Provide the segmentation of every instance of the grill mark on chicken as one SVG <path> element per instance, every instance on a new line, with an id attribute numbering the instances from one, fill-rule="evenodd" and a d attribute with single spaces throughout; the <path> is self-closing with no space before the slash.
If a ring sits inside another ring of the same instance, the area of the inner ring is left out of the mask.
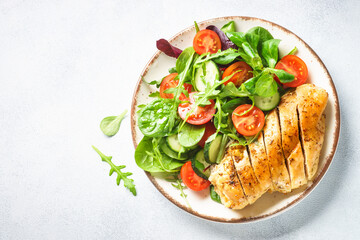
<path id="1" fill-rule="evenodd" d="M 235 167 L 230 155 L 226 154 L 220 164 L 219 164 L 212 168 L 211 173 L 209 180 L 214 185 L 214 189 L 219 195 L 222 203 L 227 207 L 233 209 L 241 209 L 249 204 L 245 195 L 242 188 L 240 181 L 237 176 Z"/>
<path id="2" fill-rule="evenodd" d="M 280 127 L 279 126 L 278 115 L 274 110 L 268 114 L 264 129 L 264 138 L 265 146 L 267 154 L 267 157 L 269 161 L 270 170 L 274 188 L 274 190 L 281 192 L 286 193 L 291 191 L 290 179 L 288 171 L 286 166 L 284 157 L 282 152 Z"/>
<path id="3" fill-rule="evenodd" d="M 273 183 L 272 183 L 270 170 L 266 153 L 263 135 L 262 132 L 259 135 L 257 140 L 247 146 L 250 162 L 253 168 L 255 175 L 258 179 L 259 183 L 263 185 L 264 189 L 268 190 L 269 189 L 273 189 Z"/>
<path id="4" fill-rule="evenodd" d="M 301 134 L 302 142 L 304 151 L 305 161 L 305 167 L 306 173 L 308 180 L 312 180 L 317 170 L 318 161 L 323 142 L 324 134 L 318 125 L 322 122 L 322 115 L 327 103 L 328 96 L 327 92 L 323 89 L 316 86 L 312 84 L 305 84 L 300 86 L 295 90 L 297 94 L 298 98 L 298 105 L 299 119 Z"/>
<path id="5" fill-rule="evenodd" d="M 291 184 L 291 189 L 297 188 L 301 185 L 306 183 L 307 179 L 305 173 L 303 152 L 301 148 L 301 145 L 299 137 L 299 123 L 296 108 L 297 110 L 297 100 L 296 91 L 286 93 L 283 97 L 282 95 L 281 101 L 278 107 L 278 111 L 279 117 L 283 152 L 288 168 Z"/>
<path id="6" fill-rule="evenodd" d="M 265 192 L 262 186 L 258 181 L 253 170 L 248 157 L 246 147 L 239 145 L 230 147 L 228 152 L 232 158 L 236 171 L 236 173 L 241 183 L 241 185 L 249 203 L 251 204 L 254 202 Z"/>

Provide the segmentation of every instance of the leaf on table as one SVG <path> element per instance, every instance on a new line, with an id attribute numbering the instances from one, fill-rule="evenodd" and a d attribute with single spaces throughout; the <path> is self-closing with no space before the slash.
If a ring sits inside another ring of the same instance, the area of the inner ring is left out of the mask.
<path id="1" fill-rule="evenodd" d="M 127 110 L 126 110 L 118 116 L 110 116 L 103 119 L 100 124 L 100 128 L 102 132 L 106 135 L 110 137 L 115 135 L 119 130 L 121 123 L 125 116 L 127 112 Z"/>
<path id="2" fill-rule="evenodd" d="M 135 196 L 137 194 L 134 182 L 134 180 L 129 178 L 127 178 L 133 174 L 130 172 L 122 172 L 121 169 L 123 169 L 127 166 L 123 165 L 116 166 L 112 161 L 111 162 L 112 156 L 107 156 L 105 155 L 99 150 L 94 146 L 91 147 L 101 156 L 102 161 L 106 162 L 110 165 L 111 169 L 110 168 L 109 176 L 111 176 L 115 171 L 117 174 L 118 175 L 116 181 L 118 186 L 120 183 L 122 179 L 125 187 L 129 189 L 131 193 Z"/>

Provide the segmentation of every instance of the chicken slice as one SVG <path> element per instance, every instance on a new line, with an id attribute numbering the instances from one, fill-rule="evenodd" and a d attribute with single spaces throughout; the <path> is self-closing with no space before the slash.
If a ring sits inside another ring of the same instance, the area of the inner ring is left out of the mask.
<path id="1" fill-rule="evenodd" d="M 258 139 L 254 142 L 248 145 L 249 153 L 250 160 L 255 174 L 258 180 L 265 190 L 273 189 L 273 186 L 271 178 L 270 169 L 268 163 L 268 161 L 264 144 L 263 134 L 261 133 L 260 132 Z"/>
<path id="2" fill-rule="evenodd" d="M 253 203 L 261 196 L 266 192 L 263 186 L 258 181 L 256 177 L 250 162 L 247 150 L 245 146 L 238 145 L 229 148 L 228 152 L 231 156 L 234 162 L 235 168 L 245 194 L 248 200 L 249 204 Z"/>
<path id="3" fill-rule="evenodd" d="M 296 109 L 297 109 L 297 96 L 295 91 L 286 93 L 283 97 L 282 95 L 281 101 L 278 107 L 279 113 L 281 136 L 282 140 L 281 140 L 283 152 L 289 172 L 291 183 L 291 188 L 294 189 L 299 187 L 302 185 L 307 183 L 307 180 L 305 172 L 305 162 L 301 146 L 299 135 L 298 117 Z"/>
<path id="4" fill-rule="evenodd" d="M 211 174 L 209 180 L 214 186 L 214 190 L 219 194 L 222 203 L 225 207 L 233 209 L 241 209 L 248 205 L 247 197 L 244 195 L 242 187 L 236 173 L 233 161 L 230 155 L 226 154 L 222 161 L 211 170 Z"/>
<path id="5" fill-rule="evenodd" d="M 328 97 L 328 93 L 323 89 L 312 84 L 305 84 L 297 87 L 296 92 L 298 100 L 297 110 L 298 110 L 302 144 L 304 152 L 305 160 L 305 167 L 308 180 L 312 180 L 317 170 L 320 153 L 322 146 L 324 138 L 325 126 L 325 116 L 322 116 L 324 110 L 326 106 Z"/>
<path id="6" fill-rule="evenodd" d="M 272 180 L 273 184 L 274 190 L 284 193 L 291 192 L 291 187 L 289 174 L 286 166 L 285 161 L 282 150 L 281 141 L 281 137 L 279 121 L 277 111 L 275 108 L 267 117 L 266 122 L 263 130 L 264 134 L 264 141 Z"/>

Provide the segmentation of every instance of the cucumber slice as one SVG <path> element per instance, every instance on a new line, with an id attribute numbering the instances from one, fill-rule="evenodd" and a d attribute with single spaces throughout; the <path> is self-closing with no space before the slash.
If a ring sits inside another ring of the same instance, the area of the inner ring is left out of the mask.
<path id="1" fill-rule="evenodd" d="M 212 164 L 210 164 L 205 161 L 204 150 L 202 149 L 193 157 L 191 161 L 192 163 L 192 167 L 195 173 L 199 176 L 207 180 L 209 177 L 211 172 L 209 166 Z"/>
<path id="2" fill-rule="evenodd" d="M 204 92 L 208 83 L 211 87 L 215 82 L 215 80 L 219 80 L 219 76 L 220 76 L 219 70 L 217 66 L 213 61 L 209 60 L 210 61 L 205 62 L 201 67 L 197 68 L 194 79 L 193 84 L 197 91 Z M 204 72 L 205 69 L 205 74 Z"/>
<path id="3" fill-rule="evenodd" d="M 218 134 L 213 141 L 205 143 L 204 149 L 204 153 L 205 159 L 207 162 L 211 164 L 216 163 L 217 157 L 220 151 L 220 148 L 222 140 L 222 134 Z"/>
<path id="4" fill-rule="evenodd" d="M 254 100 L 256 106 L 260 109 L 264 111 L 268 111 L 274 109 L 279 104 L 280 100 L 280 94 L 277 92 L 276 94 L 270 97 L 265 97 L 255 96 Z"/>
<path id="5" fill-rule="evenodd" d="M 189 159 L 189 157 L 187 153 L 182 153 L 179 157 L 179 153 L 174 151 L 168 147 L 168 144 L 164 143 L 163 142 L 160 146 L 160 149 L 167 155 L 172 158 L 179 160 L 185 160 Z"/>
<path id="6" fill-rule="evenodd" d="M 176 152 L 180 152 L 181 151 L 183 147 L 181 145 L 178 140 L 178 135 L 176 134 L 174 135 L 173 135 L 166 137 L 166 142 L 167 144 L 170 149 Z"/>

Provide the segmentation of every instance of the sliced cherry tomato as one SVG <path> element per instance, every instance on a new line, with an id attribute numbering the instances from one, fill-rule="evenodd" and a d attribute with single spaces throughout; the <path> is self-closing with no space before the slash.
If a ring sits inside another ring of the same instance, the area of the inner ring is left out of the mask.
<path id="1" fill-rule="evenodd" d="M 196 191 L 200 191 L 205 189 L 210 186 L 210 181 L 204 179 L 198 176 L 194 171 L 191 165 L 191 161 L 187 161 L 182 167 L 180 173 L 181 178 L 183 182 L 186 186 L 192 190 Z"/>
<path id="2" fill-rule="evenodd" d="M 229 76 L 235 72 L 238 71 L 240 72 L 235 73 L 228 81 L 223 84 L 226 85 L 230 82 L 232 82 L 234 83 L 236 87 L 240 87 L 241 84 L 247 80 L 253 77 L 252 70 L 252 69 L 247 63 L 240 61 L 231 65 L 227 68 L 225 70 L 222 76 L 222 79 Z"/>
<path id="3" fill-rule="evenodd" d="M 160 85 L 160 97 L 163 98 L 172 99 L 174 96 L 174 94 L 170 93 L 164 93 L 164 91 L 170 88 L 174 88 L 178 86 L 179 80 L 174 80 L 174 78 L 179 74 L 177 73 L 172 73 L 164 78 L 162 81 Z M 187 83 L 184 83 L 184 89 L 190 93 L 192 90 L 192 85 Z M 187 99 L 184 93 L 182 93 L 179 98 L 179 99 L 183 101 Z"/>
<path id="4" fill-rule="evenodd" d="M 186 122 L 187 122 L 194 125 L 201 125 L 206 123 L 209 122 L 215 113 L 215 104 L 213 100 L 209 100 L 212 104 L 201 107 L 203 106 L 197 106 L 195 110 L 190 115 L 187 119 Z M 178 111 L 179 114 L 182 119 L 185 120 L 188 112 L 190 112 L 192 108 L 194 105 L 195 101 L 193 95 L 197 92 L 194 92 L 189 94 L 189 102 L 187 103 L 183 103 L 179 104 Z"/>
<path id="5" fill-rule="evenodd" d="M 216 129 L 214 125 L 211 121 L 210 121 L 205 124 L 205 130 L 204 134 L 202 138 L 198 143 L 198 145 L 204 148 L 205 143 L 208 138 L 216 132 Z"/>
<path id="6" fill-rule="evenodd" d="M 218 52 L 219 49 L 221 49 L 221 42 L 219 36 L 213 31 L 205 29 L 198 32 L 197 33 L 194 38 L 193 43 L 193 47 L 196 53 L 200 55 L 206 53 L 210 53 L 212 54 Z"/>
<path id="7" fill-rule="evenodd" d="M 286 83 L 280 83 L 285 87 L 296 87 L 301 85 L 305 83 L 308 77 L 308 71 L 307 66 L 303 60 L 298 57 L 294 55 L 287 55 L 281 59 L 276 65 L 275 68 L 277 69 L 281 69 L 295 76 L 295 78 L 292 82 Z M 275 75 L 275 80 L 279 83 L 281 82 L 280 81 Z"/>
<path id="8" fill-rule="evenodd" d="M 253 107 L 250 111 L 245 114 L 244 113 L 249 110 L 252 106 L 253 105 L 248 104 L 245 104 L 238 106 L 234 111 L 232 115 L 232 120 L 235 127 L 238 132 L 244 136 L 251 136 L 257 134 L 263 127 L 265 123 L 265 119 L 264 114 L 260 109 L 254 106 Z"/>

